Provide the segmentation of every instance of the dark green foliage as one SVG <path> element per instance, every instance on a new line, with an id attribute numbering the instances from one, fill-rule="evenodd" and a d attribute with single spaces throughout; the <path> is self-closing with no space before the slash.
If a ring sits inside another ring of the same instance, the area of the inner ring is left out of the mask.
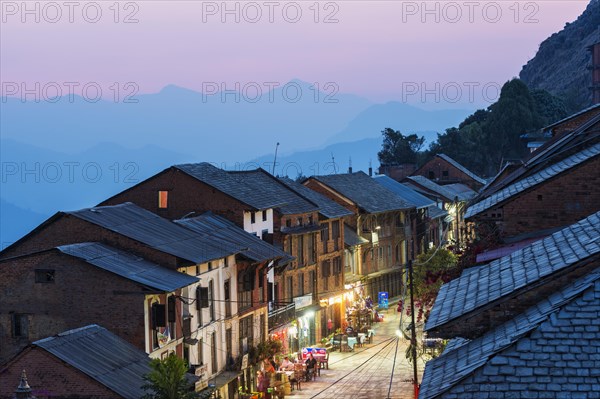
<path id="1" fill-rule="evenodd" d="M 548 125 L 564 118 L 569 115 L 569 111 L 565 103 L 561 98 L 554 96 L 545 90 L 537 89 L 530 92 L 536 104 L 536 108 L 538 113 L 543 120 L 543 125 Z"/>
<path id="2" fill-rule="evenodd" d="M 382 131 L 383 139 L 382 150 L 378 152 L 378 157 L 381 164 L 392 164 L 413 163 L 417 163 L 419 154 L 425 142 L 425 137 L 420 137 L 415 134 L 405 136 L 400 131 L 396 131 L 390 128 L 387 128 Z"/>
<path id="3" fill-rule="evenodd" d="M 152 371 L 143 377 L 148 383 L 142 387 L 148 392 L 142 399 L 194 399 L 198 397 L 191 384 L 186 379 L 186 373 L 188 368 L 184 360 L 178 357 L 174 354 L 170 354 L 168 357 L 162 360 L 158 359 L 152 359 L 150 364 Z"/>

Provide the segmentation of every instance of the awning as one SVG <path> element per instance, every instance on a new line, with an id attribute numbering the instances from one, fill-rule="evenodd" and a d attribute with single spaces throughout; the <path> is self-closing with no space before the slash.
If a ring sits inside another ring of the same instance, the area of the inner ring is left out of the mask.
<path id="1" fill-rule="evenodd" d="M 226 385 L 237 378 L 240 374 L 242 372 L 232 371 L 224 371 L 213 379 L 210 380 L 216 389 L 219 389 Z"/>
<path id="2" fill-rule="evenodd" d="M 365 276 L 368 280 L 369 279 L 377 277 L 394 272 L 399 272 L 403 271 L 403 268 L 399 266 L 397 267 L 389 268 L 384 270 L 368 274 L 369 275 Z"/>
<path id="3" fill-rule="evenodd" d="M 354 246 L 361 245 L 369 243 L 370 242 L 357 234 L 355 232 L 352 228 L 345 224 L 344 225 L 344 244 L 347 246 Z"/>
<path id="4" fill-rule="evenodd" d="M 308 306 L 296 311 L 296 318 L 302 317 L 306 315 L 307 313 L 311 312 L 315 312 L 320 310 L 321 308 L 320 304 L 315 304 Z"/>

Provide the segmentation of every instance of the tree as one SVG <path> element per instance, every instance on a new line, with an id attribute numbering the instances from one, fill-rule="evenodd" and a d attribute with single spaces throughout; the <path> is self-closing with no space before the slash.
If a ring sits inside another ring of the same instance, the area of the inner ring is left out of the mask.
<path id="1" fill-rule="evenodd" d="M 404 136 L 400 131 L 396 131 L 390 128 L 385 128 L 382 132 L 383 138 L 382 149 L 378 153 L 378 158 L 381 164 L 417 163 L 418 155 L 422 148 L 425 142 L 425 137 L 420 137 L 415 134 Z"/>
<path id="2" fill-rule="evenodd" d="M 194 390 L 192 384 L 187 381 L 186 376 L 188 368 L 184 360 L 178 357 L 174 354 L 170 354 L 168 357 L 162 360 L 158 359 L 152 359 L 150 363 L 151 371 L 143 379 L 148 382 L 142 388 L 147 392 L 143 399 L 193 399 L 199 396 Z"/>
<path id="3" fill-rule="evenodd" d="M 423 317 L 427 317 L 442 284 L 457 276 L 459 272 L 456 268 L 457 264 L 457 256 L 448 250 L 441 248 L 433 248 L 422 254 L 418 255 L 413 267 L 413 292 L 415 300 L 415 307 L 418 308 L 417 318 L 417 322 L 421 322 Z M 414 309 L 408 309 L 409 315 Z"/>

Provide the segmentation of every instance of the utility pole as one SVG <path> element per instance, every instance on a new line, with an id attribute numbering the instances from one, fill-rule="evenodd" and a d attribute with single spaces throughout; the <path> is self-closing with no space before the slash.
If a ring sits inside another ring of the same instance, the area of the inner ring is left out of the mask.
<path id="1" fill-rule="evenodd" d="M 414 398 L 417 399 L 419 394 L 418 374 L 417 363 L 417 345 L 416 330 L 415 317 L 414 296 L 413 273 L 413 262 L 411 258 L 408 262 L 409 282 L 410 293 L 411 315 L 411 343 L 412 351 L 413 373 Z"/>

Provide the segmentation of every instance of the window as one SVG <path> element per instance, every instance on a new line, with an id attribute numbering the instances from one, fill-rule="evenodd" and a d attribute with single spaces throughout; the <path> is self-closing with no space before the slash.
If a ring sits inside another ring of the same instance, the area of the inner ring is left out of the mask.
<path id="1" fill-rule="evenodd" d="M 285 223 L 286 227 L 289 227 L 287 228 L 291 227 L 291 219 L 287 219 Z"/>
<path id="2" fill-rule="evenodd" d="M 286 282 L 286 294 L 287 294 L 286 298 L 288 301 L 292 301 L 293 297 L 293 278 L 292 276 L 288 276 Z"/>
<path id="3" fill-rule="evenodd" d="M 330 260 L 327 260 L 322 263 L 322 269 L 321 267 L 322 273 L 322 278 L 326 278 L 330 276 L 331 272 L 330 267 L 331 269 L 331 264 Z"/>
<path id="4" fill-rule="evenodd" d="M 54 283 L 55 281 L 55 270 L 45 269 L 36 269 L 35 272 L 35 283 Z"/>
<path id="5" fill-rule="evenodd" d="M 23 314 L 14 313 L 12 316 L 12 336 L 15 338 L 28 338 L 29 334 L 29 318 L 27 314 Z"/>
<path id="6" fill-rule="evenodd" d="M 168 297 L 167 306 L 167 317 L 170 331 L 171 335 L 175 340 L 176 337 L 176 327 L 175 329 L 176 321 L 176 300 L 175 296 L 170 296 Z"/>
<path id="7" fill-rule="evenodd" d="M 428 178 L 431 179 L 435 179 L 435 172 L 433 171 L 429 171 L 428 174 Z"/>
<path id="8" fill-rule="evenodd" d="M 252 306 L 253 304 L 252 292 L 254 288 L 254 270 L 243 270 L 238 273 L 238 310 L 240 311 L 248 308 Z"/>
<path id="9" fill-rule="evenodd" d="M 210 271 L 214 268 L 212 266 L 212 262 L 208 262 L 208 271 Z"/>
<path id="10" fill-rule="evenodd" d="M 316 235 L 314 234 L 310 234 L 308 238 L 307 246 L 308 254 L 308 264 L 314 264 L 316 260 Z"/>
<path id="11" fill-rule="evenodd" d="M 211 360 L 212 360 L 211 364 L 212 370 L 212 374 L 214 374 L 218 372 L 217 351 L 217 343 L 216 334 L 214 331 L 211 335 Z"/>
<path id="12" fill-rule="evenodd" d="M 261 233 L 261 238 L 262 240 L 266 240 L 268 233 L 268 229 L 263 229 Z"/>
<path id="13" fill-rule="evenodd" d="M 251 220 L 251 224 L 254 224 L 255 222 L 255 213 L 253 212 L 250 213 Z"/>
<path id="14" fill-rule="evenodd" d="M 229 359 L 233 357 L 232 340 L 232 329 L 227 327 L 226 332 L 226 351 L 228 362 L 229 360 Z"/>
<path id="15" fill-rule="evenodd" d="M 284 247 L 285 252 L 291 255 L 292 253 L 292 238 L 291 236 L 287 236 L 285 239 L 285 249 Z"/>
<path id="16" fill-rule="evenodd" d="M 311 225 L 313 224 L 313 216 L 311 215 L 312 216 L 308 216 L 308 224 Z"/>
<path id="17" fill-rule="evenodd" d="M 199 339 L 197 347 L 198 353 L 198 365 L 203 365 L 204 363 L 203 358 L 204 360 L 203 353 L 203 341 L 202 337 L 197 338 Z"/>
<path id="18" fill-rule="evenodd" d="M 297 218 L 297 222 L 296 224 L 297 226 L 301 226 L 302 224 L 302 218 L 300 217 Z"/>
<path id="19" fill-rule="evenodd" d="M 165 305 L 156 302 L 153 303 L 151 308 L 152 322 L 152 328 L 155 329 L 159 327 L 166 327 L 165 310 Z"/>
<path id="20" fill-rule="evenodd" d="M 325 246 L 326 246 L 326 242 L 329 240 L 329 223 L 325 223 L 321 226 L 323 226 L 323 228 L 321 232 L 321 239 Z M 325 247 L 325 251 L 326 253 L 326 249 Z"/>
<path id="21" fill-rule="evenodd" d="M 266 328 L 265 329 L 266 324 L 266 320 L 265 315 L 266 314 L 262 313 L 260 315 L 260 342 L 265 342 Z"/>
<path id="22" fill-rule="evenodd" d="M 308 286 L 310 294 L 315 292 L 314 288 L 315 276 L 315 272 L 311 270 L 309 273 L 309 277 Z"/>
<path id="23" fill-rule="evenodd" d="M 444 170 L 443 172 L 442 170 L 442 177 L 446 179 L 448 178 L 449 174 L 448 170 Z"/>
<path id="24" fill-rule="evenodd" d="M 339 246 L 340 228 L 340 224 L 338 220 L 332 222 L 332 239 L 334 242 L 334 251 L 335 251 L 339 250 Z"/>
<path id="25" fill-rule="evenodd" d="M 304 266 L 304 237 L 305 236 L 301 235 L 296 239 L 298 240 L 297 257 L 298 266 L 300 267 Z"/>
<path id="26" fill-rule="evenodd" d="M 262 212 L 262 219 L 263 221 L 267 221 L 267 212 L 268 211 L 264 210 Z"/>
<path id="27" fill-rule="evenodd" d="M 230 287 L 230 281 L 228 278 L 224 283 L 224 290 L 225 310 L 225 316 L 227 317 L 231 317 Z"/>
<path id="28" fill-rule="evenodd" d="M 239 332 L 240 342 L 240 353 L 246 353 L 248 347 L 253 346 L 253 315 L 251 315 L 240 319 L 239 324 L 240 334 Z M 246 348 L 244 348 L 244 340 L 246 340 Z"/>
<path id="29" fill-rule="evenodd" d="M 259 285 L 259 303 L 263 303 L 264 301 L 264 271 L 265 270 L 261 269 L 258 274 L 259 274 L 258 287 Z"/>
<path id="30" fill-rule="evenodd" d="M 210 279 L 209 283 L 208 292 L 209 311 L 210 317 L 210 321 L 214 321 L 215 319 L 215 313 L 214 292 L 214 281 Z"/>
<path id="31" fill-rule="evenodd" d="M 298 276 L 298 296 L 303 296 L 304 294 L 304 275 L 303 273 L 299 273 Z"/>
<path id="32" fill-rule="evenodd" d="M 333 259 L 333 274 L 336 275 L 341 274 L 342 270 L 341 268 L 341 264 L 340 257 L 337 257 Z"/>
<path id="33" fill-rule="evenodd" d="M 229 257 L 225 257 L 224 260 L 224 267 L 228 267 L 229 265 Z"/>
<path id="34" fill-rule="evenodd" d="M 168 191 L 158 191 L 158 208 L 161 209 L 166 209 L 168 206 Z"/>

